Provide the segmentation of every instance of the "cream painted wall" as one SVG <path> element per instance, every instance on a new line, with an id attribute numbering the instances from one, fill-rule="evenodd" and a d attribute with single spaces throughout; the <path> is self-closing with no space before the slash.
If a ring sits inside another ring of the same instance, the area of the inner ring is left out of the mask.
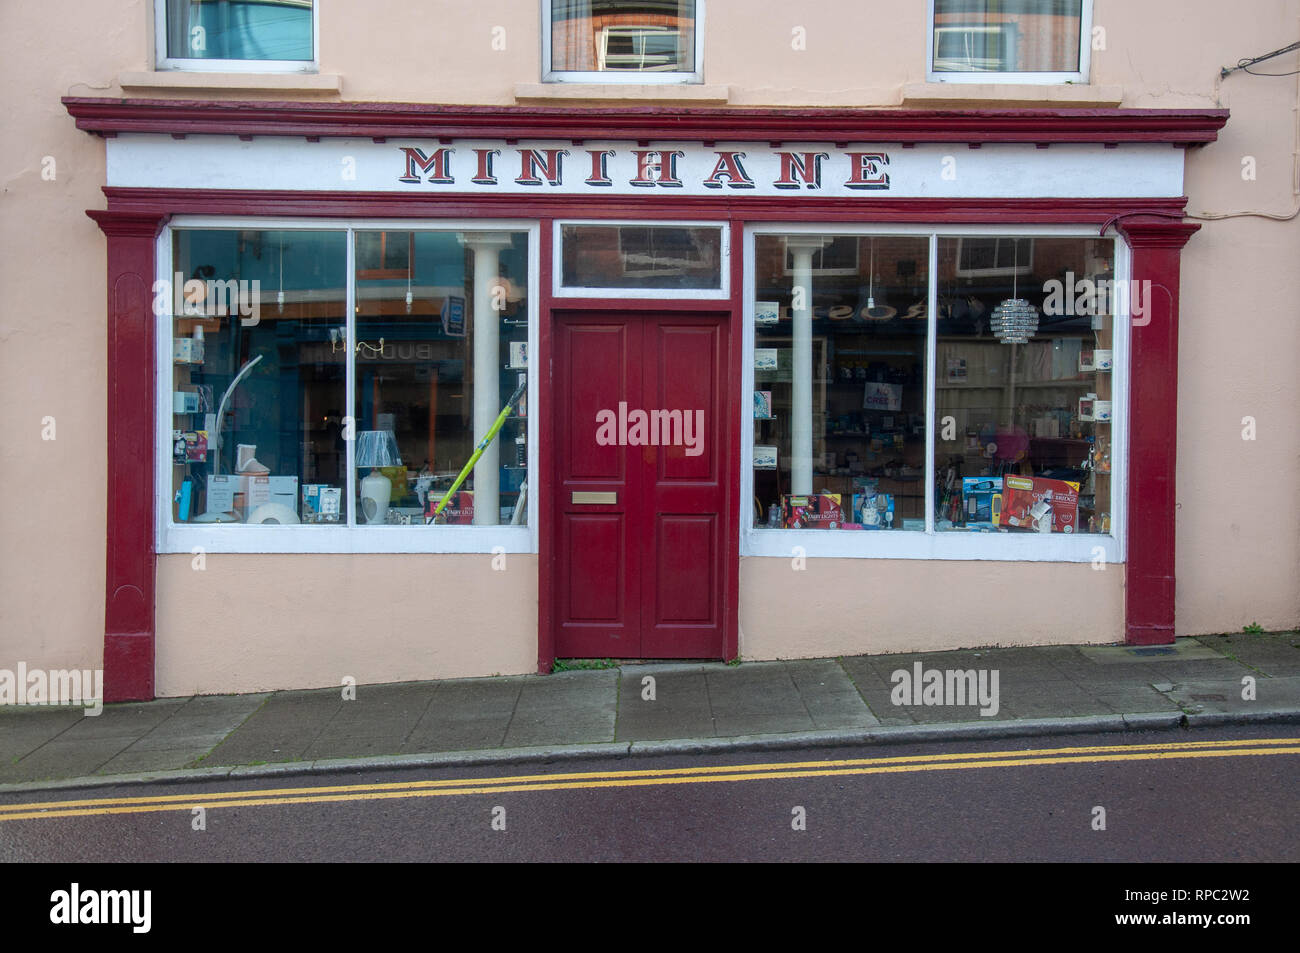
<path id="1" fill-rule="evenodd" d="M 1104 643 L 1122 639 L 1124 597 L 1122 564 L 1095 570 L 1090 563 L 1003 563 L 987 561 L 808 559 L 804 569 L 796 570 L 792 559 L 746 557 L 741 562 L 740 653 L 744 659 L 766 659 L 929 651 L 1001 645 Z"/>
<path id="2" fill-rule="evenodd" d="M 165 696 L 338 686 L 349 675 L 359 684 L 535 672 L 537 659 L 537 557 L 532 555 L 508 555 L 504 571 L 491 569 L 492 555 L 208 555 L 200 572 L 189 555 L 160 556 L 158 566 L 157 693 Z"/>
<path id="3" fill-rule="evenodd" d="M 58 100 L 63 95 L 210 98 L 331 98 L 337 95 L 288 91 L 123 89 L 119 77 L 151 69 L 153 0 L 109 0 L 89 10 L 84 2 L 6 3 L 0 22 L 6 136 L 0 138 L 0 408 L 0 486 L 9 501 L 0 539 L 0 666 L 95 667 L 101 663 L 104 590 L 104 238 L 82 210 L 103 207 L 104 144 L 76 129 Z M 1181 334 L 1177 623 L 1180 634 L 1233 630 L 1252 620 L 1272 628 L 1300 626 L 1300 442 L 1300 319 L 1300 222 L 1241 218 L 1207 224 L 1185 250 Z M 189 570 L 188 557 L 162 557 L 159 570 L 158 685 L 162 694 L 333 684 L 345 673 L 369 681 L 533 670 L 537 574 L 521 583 L 478 565 L 478 557 L 448 557 L 431 573 L 431 557 L 213 556 L 205 575 Z M 1094 641 L 1118 637 L 1123 604 L 1120 572 L 1093 573 L 1086 565 L 809 561 L 817 624 L 780 601 L 789 566 L 782 560 L 746 559 L 742 565 L 741 650 L 748 657 L 987 643 L 991 640 Z M 1106 48 L 1093 54 L 1093 83 L 1122 87 L 1122 106 L 1154 108 L 1228 106 L 1234 114 L 1218 143 L 1186 154 L 1191 212 L 1293 211 L 1297 81 L 1235 75 L 1219 83 L 1217 67 L 1277 47 L 1300 32 L 1300 0 L 1257 0 L 1232 10 L 1213 0 L 1096 0 L 1095 23 L 1106 30 Z M 710 2 L 704 76 L 736 105 L 891 105 L 901 102 L 905 85 L 924 83 L 925 13 L 920 0 L 859 0 L 794 7 L 777 0 Z M 321 29 L 322 72 L 339 76 L 344 100 L 509 104 L 518 85 L 538 84 L 540 67 L 535 0 L 495 0 L 442 6 L 437 17 L 414 18 L 399 0 L 329 0 Z M 468 629 L 469 605 L 491 607 L 497 626 L 478 641 L 439 641 Z M 897 603 L 867 627 L 855 599 L 865 581 Z M 1013 592 L 1032 605 L 1013 625 L 988 600 L 990 591 Z M 261 636 L 237 650 L 213 636 L 228 617 Z M 1047 600 L 1050 589 L 1073 592 L 1086 611 L 1058 612 Z M 424 585 L 444 574 L 457 585 L 455 608 Z M 361 597 L 373 588 L 387 607 L 377 631 Z M 1257 420 L 1258 440 L 1241 441 L 1241 417 Z M 1242 156 L 1258 160 L 1257 181 L 1241 179 Z M 505 27 L 506 50 L 491 49 L 494 26 Z M 55 418 L 57 440 L 40 439 L 46 416 Z M 807 50 L 791 48 L 794 28 L 804 27 Z M 305 608 L 326 604 L 306 631 Z M 53 180 L 40 176 L 46 155 L 55 161 Z M 429 618 L 440 620 L 439 634 L 424 633 Z"/>

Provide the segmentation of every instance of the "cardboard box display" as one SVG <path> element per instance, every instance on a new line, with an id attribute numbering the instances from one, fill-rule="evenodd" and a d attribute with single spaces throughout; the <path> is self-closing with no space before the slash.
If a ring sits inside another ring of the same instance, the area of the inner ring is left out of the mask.
<path id="1" fill-rule="evenodd" d="M 1004 476 L 999 526 L 1025 531 L 1073 533 L 1078 531 L 1078 508 L 1080 483 L 1034 477 Z"/>
<path id="2" fill-rule="evenodd" d="M 341 488 L 322 484 L 303 484 L 302 489 L 302 503 L 301 518 L 303 523 L 316 523 L 339 522 L 341 517 Z"/>
<path id="3" fill-rule="evenodd" d="M 880 493 L 873 490 L 868 490 L 860 493 L 854 493 L 852 497 L 852 511 L 853 521 L 864 529 L 871 530 L 879 530 L 895 528 L 895 502 L 892 494 Z"/>
<path id="4" fill-rule="evenodd" d="M 999 477 L 962 477 L 962 509 L 966 525 L 975 527 L 982 526 L 994 527 L 999 520 L 1002 506 L 1003 480 Z"/>
<path id="5" fill-rule="evenodd" d="M 237 478 L 231 475 L 214 475 L 207 478 L 206 495 L 206 508 L 205 512 L 215 514 L 231 513 L 235 508 L 235 495 L 238 482 Z"/>
<path id="6" fill-rule="evenodd" d="M 823 494 L 801 495 L 781 494 L 782 526 L 787 529 L 837 529 L 844 520 L 844 512 L 842 507 L 840 494 L 821 493 Z"/>
<path id="7" fill-rule="evenodd" d="M 446 525 L 470 525 L 473 521 L 473 491 L 457 491 L 451 498 L 439 517 Z M 441 498 L 437 498 L 431 493 L 428 497 L 424 512 L 426 524 L 433 523 L 435 511 Z"/>

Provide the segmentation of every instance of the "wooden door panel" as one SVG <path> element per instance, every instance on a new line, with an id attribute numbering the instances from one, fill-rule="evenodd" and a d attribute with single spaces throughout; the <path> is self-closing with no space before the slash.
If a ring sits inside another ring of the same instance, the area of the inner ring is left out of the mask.
<path id="1" fill-rule="evenodd" d="M 655 625 L 659 627 L 676 625 L 711 626 L 717 623 L 717 581 L 716 574 L 718 534 L 717 520 L 713 515 L 677 514 L 660 514 L 656 520 Z"/>
<path id="2" fill-rule="evenodd" d="M 629 514 L 637 512 L 640 493 L 639 467 L 630 464 L 624 447 L 597 442 L 597 414 L 640 392 L 640 324 L 623 320 L 575 318 L 557 323 L 555 364 L 556 528 L 556 650 L 559 657 L 638 657 L 641 638 L 639 547 L 632 543 L 636 528 L 629 523 Z"/>
<path id="3" fill-rule="evenodd" d="M 642 577 L 643 655 L 661 658 L 721 657 L 724 638 L 721 581 L 722 532 L 728 498 L 724 481 L 723 453 L 727 402 L 725 323 L 717 318 L 683 315 L 647 318 L 644 378 L 647 405 L 664 411 L 682 410 L 682 442 L 662 447 L 645 473 L 647 529 L 643 536 L 642 565 L 655 568 Z M 696 425 L 686 431 L 686 413 L 694 415 Z"/>
<path id="4" fill-rule="evenodd" d="M 721 658 L 726 650 L 723 592 L 725 533 L 732 532 L 730 479 L 725 462 L 730 408 L 726 319 L 718 315 L 617 312 L 555 315 L 555 339 L 555 539 L 550 549 L 555 559 L 556 653 L 560 657 Z M 598 414 L 605 411 L 620 417 L 620 442 L 597 442 Z M 624 422 L 639 410 L 648 422 L 638 439 Z"/>

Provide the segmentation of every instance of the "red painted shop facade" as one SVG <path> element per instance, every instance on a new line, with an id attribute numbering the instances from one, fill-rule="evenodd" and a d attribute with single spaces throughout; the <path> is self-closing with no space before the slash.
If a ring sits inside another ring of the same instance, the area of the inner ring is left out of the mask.
<path id="1" fill-rule="evenodd" d="M 537 658 L 541 672 L 557 657 L 733 658 L 741 651 L 742 557 L 789 559 L 790 543 L 815 556 L 1086 561 L 1095 544 L 1125 573 L 1122 630 L 1113 634 L 1132 645 L 1170 643 L 1174 637 L 1174 527 L 1180 250 L 1200 227 L 1184 220 L 1183 150 L 1213 141 L 1228 119 L 1226 110 L 1021 110 L 911 111 L 615 108 L 589 110 L 65 98 L 78 129 L 106 138 L 109 158 L 105 208 L 88 210 L 107 238 L 106 702 L 154 697 L 158 541 L 175 531 L 176 548 L 229 529 L 174 514 L 203 481 L 221 475 L 223 427 L 215 414 L 216 463 L 197 479 L 158 458 L 169 433 L 188 432 L 180 406 L 173 421 L 159 355 L 171 309 L 155 307 L 163 230 L 188 223 L 268 230 L 365 221 L 375 235 L 437 233 L 439 223 L 456 222 L 459 261 L 478 263 L 463 317 L 480 340 L 476 302 L 501 284 L 528 306 L 501 324 L 499 386 L 477 403 L 468 435 L 527 380 L 528 437 L 501 438 L 501 462 L 476 471 L 475 504 L 493 526 L 446 528 L 487 533 L 518 529 L 521 549 L 537 553 Z M 1099 259 L 1093 277 L 1153 289 L 1135 315 L 1113 315 L 1051 339 L 1071 345 L 1069 384 L 1021 365 L 1032 345 L 992 338 L 986 313 L 971 338 L 1012 368 L 1010 381 L 981 383 L 958 325 L 1070 268 L 1068 241 Z M 363 266 L 367 234 L 349 235 L 348 318 L 337 329 L 358 355 L 347 371 L 350 400 L 373 403 L 374 422 L 357 428 L 395 431 L 414 487 L 413 440 L 384 416 L 396 404 L 392 383 L 368 377 L 420 293 L 413 264 L 443 238 L 374 239 L 381 267 Z M 977 492 L 961 481 L 1012 475 L 1082 484 L 1078 539 L 1003 533 L 996 517 L 976 520 Z M 844 529 L 809 529 L 791 514 L 834 498 Z M 437 471 L 443 410 L 427 410 L 418 450 Z M 370 346 L 364 316 L 370 287 L 392 285 Z M 508 439 L 517 439 L 526 493 L 513 483 Z M 359 474 L 339 477 L 345 500 L 365 493 Z M 456 336 L 454 309 L 439 327 L 439 347 Z M 985 445 L 1021 439 L 1015 458 Z M 241 351 L 227 385 L 237 406 Z M 1086 454 L 1105 466 L 1067 474 Z M 320 477 L 295 472 L 294 495 Z M 288 498 L 294 522 L 307 521 L 300 499 Z M 264 293 L 262 311 L 276 311 L 276 291 Z"/>

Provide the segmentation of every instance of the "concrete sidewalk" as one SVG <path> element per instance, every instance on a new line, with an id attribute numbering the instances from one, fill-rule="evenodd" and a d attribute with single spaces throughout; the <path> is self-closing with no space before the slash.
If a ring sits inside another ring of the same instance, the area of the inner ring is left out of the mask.
<path id="1" fill-rule="evenodd" d="M 1067 646 L 1015 648 L 737 664 L 627 664 L 618 668 L 561 671 L 556 674 L 357 686 L 355 700 L 344 700 L 341 688 L 228 696 L 200 696 L 106 706 L 98 717 L 87 717 L 81 708 L 0 707 L 0 791 L 201 777 L 306 773 L 347 767 L 508 762 L 642 753 L 775 748 L 1152 728 L 1274 721 L 1300 723 L 1300 632 L 1201 637 L 1154 648 Z M 891 675 L 919 664 L 926 670 L 981 670 L 998 675 L 998 711 L 982 717 L 978 705 L 895 705 Z M 1256 678 L 1255 700 L 1242 699 L 1244 676 Z"/>

